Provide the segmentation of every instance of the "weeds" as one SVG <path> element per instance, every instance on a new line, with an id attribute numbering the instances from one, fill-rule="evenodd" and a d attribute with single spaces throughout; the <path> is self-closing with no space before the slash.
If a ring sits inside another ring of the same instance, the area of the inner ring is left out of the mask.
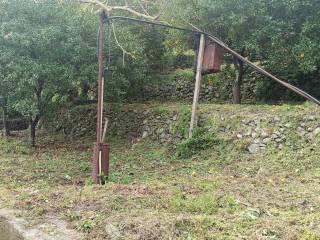
<path id="1" fill-rule="evenodd" d="M 176 194 L 171 200 L 170 206 L 176 211 L 185 212 L 195 213 L 212 214 L 216 212 L 217 212 L 218 206 L 217 200 L 211 195 L 209 194 L 204 194 L 199 196 L 193 197 L 195 196 L 187 196 L 180 194 Z"/>
<path id="2" fill-rule="evenodd" d="M 189 107 L 185 106 L 180 109 L 179 118 L 174 127 L 174 133 L 183 137 L 184 138 L 186 138 L 188 134 L 190 120 L 191 118 L 191 111 Z"/>
<path id="3" fill-rule="evenodd" d="M 315 233 L 308 231 L 304 231 L 300 238 L 298 239 L 301 240 L 320 240 L 320 236 L 315 234 Z"/>
<path id="4" fill-rule="evenodd" d="M 188 158 L 219 143 L 219 140 L 217 140 L 216 135 L 207 128 L 203 128 L 197 127 L 199 128 L 194 129 L 192 138 L 187 139 L 178 144 L 176 150 L 176 155 L 180 158 Z"/>
<path id="5" fill-rule="evenodd" d="M 157 106 L 153 107 L 153 108 L 152 110 L 155 115 L 159 115 L 163 116 L 169 114 L 170 111 L 165 106 L 159 105 L 161 106 Z"/>
<path id="6" fill-rule="evenodd" d="M 108 177 L 106 178 L 106 182 L 110 182 L 122 184 L 127 185 L 131 183 L 132 181 L 132 177 L 128 175 L 124 174 L 120 172 L 110 172 Z"/>
<path id="7" fill-rule="evenodd" d="M 85 232 L 89 232 L 94 228 L 95 224 L 95 222 L 91 219 L 85 219 L 81 221 L 77 228 L 79 230 Z"/>

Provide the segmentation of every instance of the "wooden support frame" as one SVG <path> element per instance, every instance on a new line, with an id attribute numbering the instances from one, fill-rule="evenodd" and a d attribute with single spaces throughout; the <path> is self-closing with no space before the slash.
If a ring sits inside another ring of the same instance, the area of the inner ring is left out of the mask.
<path id="1" fill-rule="evenodd" d="M 102 167 L 102 152 L 101 148 L 102 144 L 102 130 L 103 120 L 104 98 L 104 42 L 104 27 L 106 19 L 106 14 L 105 10 L 101 10 L 100 13 L 99 34 L 98 37 L 98 63 L 99 67 L 98 78 L 98 95 L 97 118 L 96 141 L 94 148 L 93 164 L 92 173 L 93 182 L 97 184 L 101 183 Z"/>
<path id="2" fill-rule="evenodd" d="M 201 86 L 202 72 L 202 68 L 204 56 L 205 44 L 205 38 L 204 34 L 201 34 L 200 38 L 200 42 L 198 56 L 197 65 L 196 78 L 194 94 L 192 109 L 192 114 L 190 123 L 189 134 L 189 138 L 191 138 L 194 130 L 195 126 L 197 126 L 197 110 L 199 98 L 200 90 Z"/>
<path id="3" fill-rule="evenodd" d="M 261 74 L 270 78 L 303 97 L 319 105 L 320 105 L 320 101 L 310 95 L 302 90 L 286 82 L 281 80 L 253 63 L 236 52 L 214 36 L 198 29 L 196 30 L 173 26 L 162 22 L 138 19 L 122 16 L 115 16 L 109 17 L 106 11 L 102 10 L 100 13 L 100 32 L 98 42 L 100 46 L 98 55 L 99 63 L 99 74 L 98 78 L 99 88 L 97 123 L 97 142 L 94 149 L 93 166 L 92 176 L 95 183 L 101 183 L 101 178 L 99 181 L 99 173 L 105 172 L 108 173 L 109 165 L 105 165 L 105 171 L 103 170 L 104 166 L 103 161 L 105 154 L 102 153 L 102 126 L 103 104 L 104 65 L 103 49 L 102 46 L 104 41 L 103 30 L 104 24 L 106 20 L 110 24 L 112 20 L 118 20 L 134 22 L 168 28 L 201 35 L 200 40 L 200 44 L 197 65 L 196 79 L 193 103 L 192 108 L 192 113 L 189 131 L 189 137 L 191 137 L 195 126 L 197 125 L 197 109 L 199 98 L 201 85 L 202 71 L 205 47 L 205 37 L 206 37 L 215 43 L 224 50 L 229 53 Z"/>

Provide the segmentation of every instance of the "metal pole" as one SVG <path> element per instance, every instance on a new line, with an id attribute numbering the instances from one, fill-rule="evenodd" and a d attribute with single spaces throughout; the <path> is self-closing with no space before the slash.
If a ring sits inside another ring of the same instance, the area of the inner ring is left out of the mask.
<path id="1" fill-rule="evenodd" d="M 104 82 L 104 30 L 104 26 L 106 18 L 106 14 L 105 10 L 101 10 L 100 15 L 99 33 L 98 44 L 98 63 L 99 67 L 98 80 L 98 96 L 97 117 L 96 140 L 93 161 L 93 169 L 92 174 L 93 182 L 97 184 L 100 183 L 100 179 L 99 175 L 101 174 L 101 154 L 102 132 L 102 124 L 103 110 Z"/>
<path id="2" fill-rule="evenodd" d="M 199 97 L 201 85 L 202 71 L 203 60 L 204 56 L 205 42 L 205 38 L 203 34 L 201 34 L 200 41 L 198 56 L 197 64 L 196 79 L 194 94 L 193 104 L 192 109 L 192 113 L 189 131 L 189 138 L 193 137 L 192 136 L 193 130 L 194 128 L 197 124 L 197 108 Z"/>

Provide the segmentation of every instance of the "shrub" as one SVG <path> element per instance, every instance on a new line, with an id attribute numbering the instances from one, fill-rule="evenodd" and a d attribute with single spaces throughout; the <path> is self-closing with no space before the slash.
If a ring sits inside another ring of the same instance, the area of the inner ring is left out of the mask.
<path id="1" fill-rule="evenodd" d="M 176 155 L 181 158 L 188 158 L 194 155 L 215 145 L 219 142 L 216 137 L 214 133 L 208 129 L 204 127 L 199 127 L 195 129 L 194 130 L 192 138 L 187 139 L 178 144 L 176 150 Z"/>

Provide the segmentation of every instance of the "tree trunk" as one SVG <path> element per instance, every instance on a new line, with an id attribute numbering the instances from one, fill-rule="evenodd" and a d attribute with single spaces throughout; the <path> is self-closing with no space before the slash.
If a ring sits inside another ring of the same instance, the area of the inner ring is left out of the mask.
<path id="1" fill-rule="evenodd" d="M 236 65 L 237 72 L 236 74 L 236 78 L 233 85 L 233 103 L 236 104 L 241 104 L 241 87 L 243 79 L 244 73 L 244 65 L 242 61 L 236 60 L 238 62 L 234 65 Z"/>
<path id="2" fill-rule="evenodd" d="M 89 96 L 88 98 L 89 94 L 90 86 L 88 81 L 82 81 L 81 84 L 81 96 L 82 100 L 88 100 Z"/>
<path id="3" fill-rule="evenodd" d="M 36 145 L 36 128 L 40 119 L 40 117 L 38 114 L 35 118 L 35 119 L 30 118 L 30 131 L 31 143 L 32 147 L 35 147 Z"/>
<path id="4" fill-rule="evenodd" d="M 4 106 L 2 107 L 3 111 L 3 132 L 5 137 L 11 136 L 10 135 L 10 130 L 9 128 L 7 116 L 8 116 L 7 107 Z"/>
<path id="5" fill-rule="evenodd" d="M 32 123 L 30 127 L 31 133 L 31 144 L 34 148 L 35 147 L 35 143 L 36 133 L 36 126 Z"/>

